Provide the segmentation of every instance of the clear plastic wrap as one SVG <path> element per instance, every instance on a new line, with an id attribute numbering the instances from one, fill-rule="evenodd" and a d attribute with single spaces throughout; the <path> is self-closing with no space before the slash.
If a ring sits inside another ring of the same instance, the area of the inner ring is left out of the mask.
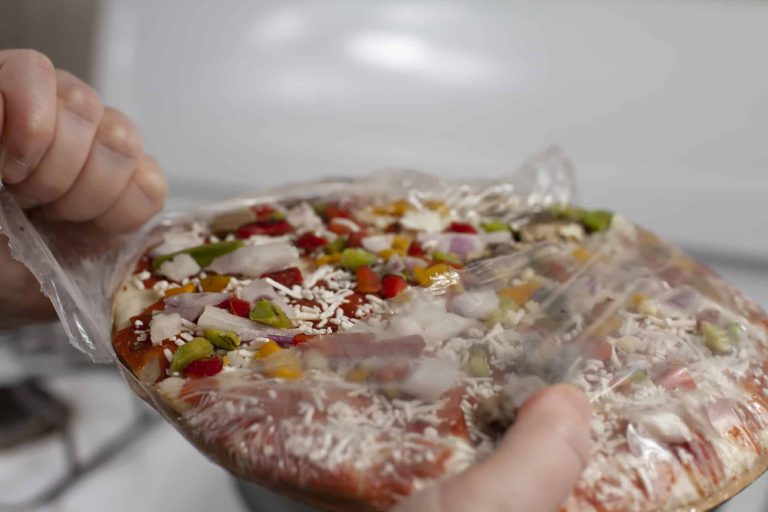
<path id="1" fill-rule="evenodd" d="M 384 510 L 436 479 L 458 473 L 491 451 L 527 396 L 549 383 L 568 382 L 585 390 L 593 403 L 593 453 L 589 466 L 564 506 L 565 510 L 705 510 L 738 491 L 766 468 L 768 443 L 767 320 L 762 309 L 675 247 L 618 215 L 569 207 L 575 192 L 570 164 L 554 149 L 529 160 L 517 173 L 495 181 L 450 182 L 414 172 L 380 173 L 360 181 L 327 181 L 290 187 L 167 216 L 137 235 L 113 238 L 24 216 L 7 191 L 0 191 L 0 228 L 10 238 L 13 255 L 30 267 L 54 303 L 72 343 L 99 362 L 115 358 L 129 383 L 204 453 L 235 474 L 328 510 Z M 241 233 L 244 212 L 274 215 L 262 227 L 289 226 L 286 232 Z M 217 255 L 189 252 L 190 238 L 207 245 L 238 244 Z M 284 284 L 276 274 L 288 266 L 298 269 L 301 284 Z M 345 239 L 338 253 L 311 244 L 337 240 Z M 316 214 L 309 205 L 333 205 L 338 214 Z M 202 336 L 205 354 L 189 356 Z M 237 346 L 222 338 L 224 331 L 237 334 Z M 247 304 L 245 315 L 236 316 L 235 301 Z M 182 346 L 195 371 L 180 362 Z M 299 244 L 299 233 L 313 235 Z"/>

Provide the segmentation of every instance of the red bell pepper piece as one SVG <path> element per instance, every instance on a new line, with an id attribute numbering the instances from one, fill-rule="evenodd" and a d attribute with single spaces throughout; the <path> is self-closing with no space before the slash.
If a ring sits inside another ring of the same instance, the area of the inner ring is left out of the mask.
<path id="1" fill-rule="evenodd" d="M 282 219 L 268 219 L 266 220 L 258 221 L 244 225 L 237 229 L 236 234 L 239 239 L 246 239 L 256 235 L 269 236 L 281 236 L 293 232 L 293 227 L 286 221 Z"/>
<path id="2" fill-rule="evenodd" d="M 246 318 L 248 318 L 250 313 L 250 304 L 246 301 L 243 300 L 236 297 L 231 297 L 218 304 L 218 307 L 223 309 L 228 310 L 234 315 Z"/>
<path id="3" fill-rule="evenodd" d="M 347 238 L 347 243 L 346 248 L 357 248 L 362 247 L 362 239 L 367 235 L 362 231 L 355 232 L 350 232 Z"/>
<path id="4" fill-rule="evenodd" d="M 323 212 L 323 216 L 327 219 L 331 219 L 335 217 L 340 217 L 345 218 L 352 219 L 352 215 L 349 211 L 339 207 L 339 205 L 329 204 L 325 206 Z"/>
<path id="5" fill-rule="evenodd" d="M 298 248 L 303 250 L 307 253 L 311 253 L 317 249 L 325 246 L 328 242 L 324 237 L 318 236 L 310 232 L 308 232 L 301 235 L 296 241 L 296 245 Z"/>
<path id="6" fill-rule="evenodd" d="M 474 234 L 478 232 L 471 224 L 460 222 L 452 222 L 448 227 L 447 231 L 451 232 L 464 233 L 469 233 Z"/>
<path id="7" fill-rule="evenodd" d="M 289 288 L 295 285 L 301 285 L 303 282 L 303 276 L 300 270 L 296 267 L 292 267 L 287 269 L 279 271 L 268 273 L 261 276 L 263 278 L 269 278 Z"/>
<path id="8" fill-rule="evenodd" d="M 263 221 L 275 219 L 279 218 L 283 215 L 277 212 L 276 208 L 270 205 L 257 205 L 251 208 L 256 216 L 256 221 Z"/>
<path id="9" fill-rule="evenodd" d="M 184 369 L 182 373 L 185 377 L 198 378 L 209 377 L 217 374 L 223 370 L 223 360 L 217 356 L 212 356 L 206 358 L 195 360 L 188 364 Z"/>
<path id="10" fill-rule="evenodd" d="M 424 252 L 423 248 L 419 242 L 415 240 L 413 240 L 410 245 L 407 252 L 408 256 L 419 257 L 423 257 L 425 253 Z"/>
<path id="11" fill-rule="evenodd" d="M 387 299 L 393 298 L 408 288 L 408 283 L 403 277 L 396 275 L 390 274 L 384 276 L 382 279 L 382 288 L 381 292 L 383 297 Z"/>
<path id="12" fill-rule="evenodd" d="M 382 283 L 380 277 L 368 266 L 360 266 L 356 272 L 356 292 L 364 294 L 376 294 L 382 289 Z"/>
<path id="13" fill-rule="evenodd" d="M 314 337 L 313 335 L 308 335 L 303 333 L 299 333 L 294 336 L 292 340 L 292 344 L 293 346 L 297 346 L 307 342 L 308 341 Z"/>

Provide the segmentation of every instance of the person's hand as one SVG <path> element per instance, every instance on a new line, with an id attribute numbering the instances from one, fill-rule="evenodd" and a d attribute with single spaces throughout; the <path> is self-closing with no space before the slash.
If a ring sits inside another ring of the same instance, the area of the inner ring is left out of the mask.
<path id="1" fill-rule="evenodd" d="M 90 222 L 107 231 L 122 232 L 136 229 L 162 208 L 167 192 L 167 185 L 157 163 L 144 153 L 141 137 L 132 122 L 121 112 L 104 106 L 93 89 L 69 72 L 55 69 L 50 60 L 41 53 L 30 50 L 0 50 L 0 178 L 24 208 L 38 208 L 49 218 L 75 222 Z M 39 293 L 39 287 L 27 270 L 10 258 L 4 237 L 0 246 L 0 328 L 43 318 L 51 313 L 48 301 Z"/>
<path id="2" fill-rule="evenodd" d="M 400 503 L 392 512 L 554 512 L 558 510 L 577 481 L 588 460 L 590 452 L 590 405 L 585 395 L 573 386 L 557 385 L 542 390 L 530 397 L 521 408 L 515 425 L 508 431 L 495 452 L 486 459 L 463 473 L 429 487 Z"/>

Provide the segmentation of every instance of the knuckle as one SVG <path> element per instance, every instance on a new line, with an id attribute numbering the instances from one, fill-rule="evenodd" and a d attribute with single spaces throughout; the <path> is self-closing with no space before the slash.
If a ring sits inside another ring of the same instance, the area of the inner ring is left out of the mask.
<path id="1" fill-rule="evenodd" d="M 154 158 L 144 155 L 136 176 L 134 179 L 136 183 L 142 191 L 150 200 L 154 209 L 153 214 L 162 209 L 169 191 L 169 187 L 166 179 Z"/>
<path id="2" fill-rule="evenodd" d="M 48 72 L 53 73 L 55 68 L 50 58 L 38 50 L 30 49 L 19 49 L 13 51 L 13 55 L 8 59 L 14 61 L 23 66 L 34 66 Z"/>
<path id="3" fill-rule="evenodd" d="M 62 180 L 47 176 L 31 184 L 27 193 L 41 204 L 45 204 L 50 203 L 63 196 L 64 196 L 69 189 L 69 184 Z"/>
<path id="4" fill-rule="evenodd" d="M 17 119 L 15 127 L 18 132 L 20 139 L 26 141 L 26 146 L 31 150 L 44 151 L 53 139 L 55 129 L 53 124 L 49 122 L 49 118 L 42 112 L 38 110 L 34 110 L 29 112 Z"/>
<path id="5" fill-rule="evenodd" d="M 64 107 L 75 114 L 89 122 L 94 123 L 98 122 L 101 118 L 103 111 L 103 105 L 97 93 L 89 86 L 75 77 L 70 75 L 70 77 L 64 77 L 60 76 L 58 83 L 58 95 Z"/>
<path id="6" fill-rule="evenodd" d="M 143 145 L 139 134 L 133 123 L 122 113 L 114 109 L 106 107 L 97 134 L 97 139 L 105 146 L 129 158 L 136 159 L 142 154 L 143 149 Z"/>

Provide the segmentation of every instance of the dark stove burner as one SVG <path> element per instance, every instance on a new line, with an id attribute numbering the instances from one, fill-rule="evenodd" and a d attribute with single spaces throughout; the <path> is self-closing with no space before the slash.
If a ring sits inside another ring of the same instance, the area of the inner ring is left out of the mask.
<path id="1" fill-rule="evenodd" d="M 14 384 L 0 387 L 0 437 L 0 450 L 15 447 L 26 442 L 35 440 L 46 435 L 63 432 L 70 417 L 69 407 L 42 387 L 37 379 L 30 378 Z"/>

